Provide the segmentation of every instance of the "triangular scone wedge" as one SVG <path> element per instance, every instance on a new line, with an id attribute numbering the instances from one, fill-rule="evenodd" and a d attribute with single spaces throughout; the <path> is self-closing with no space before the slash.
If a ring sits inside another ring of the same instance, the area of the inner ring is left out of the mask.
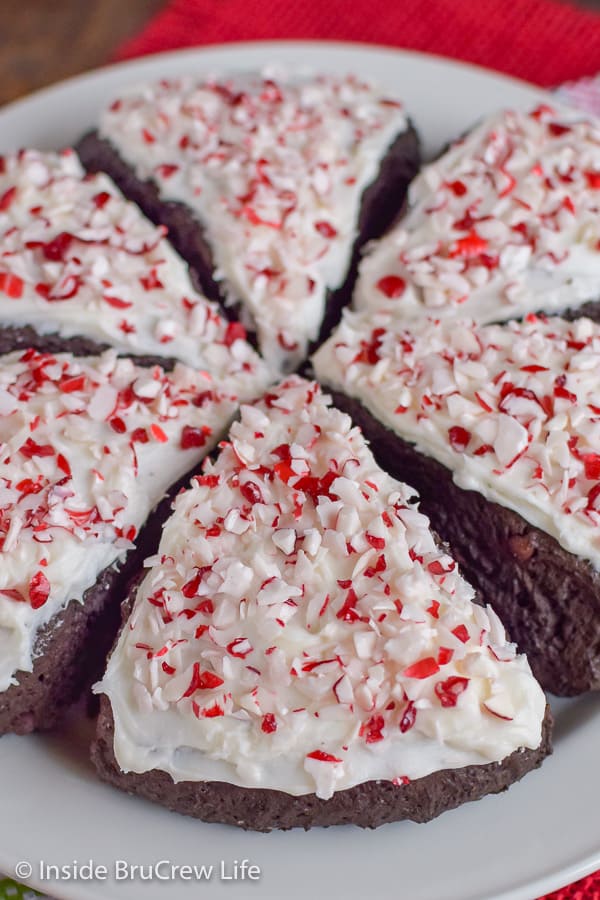
<path id="1" fill-rule="evenodd" d="M 66 707 L 80 693 L 88 677 L 97 677 L 118 626 L 120 602 L 127 588 L 121 568 L 126 556 L 144 539 L 143 524 L 170 487 L 202 460 L 229 426 L 240 399 L 249 399 L 265 389 L 265 377 L 239 369 L 232 359 L 230 377 L 217 382 L 205 371 L 199 372 L 178 364 L 170 374 L 157 366 L 144 368 L 109 351 L 100 357 L 43 354 L 30 350 L 0 357 L 0 734 L 52 727 Z"/>
<path id="2" fill-rule="evenodd" d="M 312 343 L 338 319 L 340 307 L 350 299 L 361 244 L 382 234 L 402 208 L 406 188 L 418 165 L 418 142 L 399 101 L 384 91 L 353 76 L 248 74 L 216 79 L 181 78 L 143 85 L 115 100 L 102 116 L 99 131 L 85 137 L 77 148 L 87 168 L 107 171 L 150 217 L 167 225 L 174 244 L 196 271 L 208 295 L 235 307 L 245 325 L 256 333 L 261 352 L 275 368 L 286 372 L 297 368 Z"/>
<path id="3" fill-rule="evenodd" d="M 408 214 L 362 260 L 354 300 L 355 309 L 386 309 L 408 322 L 423 317 L 470 317 L 481 323 L 503 321 L 539 311 L 556 314 L 571 310 L 600 319 L 600 121 L 577 111 L 541 106 L 529 112 L 505 111 L 491 116 L 422 171 L 410 186 Z"/>
<path id="4" fill-rule="evenodd" d="M 435 530 L 448 542 L 470 581 L 493 604 L 546 690 L 567 695 L 600 688 L 600 406 L 598 389 L 600 372 L 600 326 L 587 319 L 535 318 L 503 325 L 477 325 L 469 320 L 420 321 L 406 326 L 392 314 L 351 313 L 313 358 L 319 380 L 336 391 L 335 401 L 355 418 L 371 441 L 380 464 L 414 484 Z"/>
<path id="5" fill-rule="evenodd" d="M 453 560 L 435 540 L 414 501 L 414 491 L 378 468 L 362 435 L 347 416 L 332 407 L 317 385 L 294 376 L 241 413 L 219 455 L 176 501 L 156 555 L 151 559 L 98 691 L 104 694 L 93 758 L 103 779 L 199 818 L 261 830 L 350 822 L 369 827 L 404 817 L 424 821 L 460 803 L 502 789 L 539 763 L 550 750 L 545 698 L 524 656 L 518 656 L 493 610 L 479 606 Z"/>
<path id="6" fill-rule="evenodd" d="M 52 352 L 98 353 L 110 346 L 125 354 L 170 363 L 177 359 L 197 369 L 206 368 L 216 377 L 227 377 L 234 358 L 250 372 L 261 367 L 256 355 L 243 340 L 245 332 L 241 324 L 224 321 L 216 304 L 210 302 L 194 288 L 187 266 L 165 238 L 165 227 L 157 227 L 142 215 L 136 205 L 126 200 L 111 180 L 103 174 L 87 175 L 73 150 L 48 154 L 31 150 L 0 157 L 0 352 L 31 347 Z"/>

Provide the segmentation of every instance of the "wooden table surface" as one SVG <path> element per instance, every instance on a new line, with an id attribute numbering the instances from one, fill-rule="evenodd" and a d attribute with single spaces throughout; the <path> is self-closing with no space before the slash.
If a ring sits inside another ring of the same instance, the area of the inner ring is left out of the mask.
<path id="1" fill-rule="evenodd" d="M 0 0 L 0 105 L 48 84 L 106 63 L 119 44 L 142 28 L 146 21 L 164 5 L 167 0 Z"/>
<path id="2" fill-rule="evenodd" d="M 149 18 L 165 5 L 166 0 L 0 0 L 0 105 L 41 87 L 107 62 L 118 45 L 141 28 Z M 578 0 L 580 5 L 600 10 L 600 0 Z"/>

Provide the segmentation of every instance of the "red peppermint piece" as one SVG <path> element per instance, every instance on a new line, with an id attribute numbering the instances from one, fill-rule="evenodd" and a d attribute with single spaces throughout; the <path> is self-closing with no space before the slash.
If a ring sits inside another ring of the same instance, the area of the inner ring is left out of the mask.
<path id="1" fill-rule="evenodd" d="M 71 477 L 71 469 L 68 461 L 63 454 L 58 454 L 57 459 L 57 464 L 60 469 L 69 477 Z"/>
<path id="2" fill-rule="evenodd" d="M 214 611 L 214 605 L 212 599 L 207 598 L 199 602 L 195 608 L 195 609 L 200 612 L 208 615 L 212 615 Z"/>
<path id="3" fill-rule="evenodd" d="M 385 328 L 378 328 L 373 330 L 370 341 L 361 340 L 361 349 L 351 362 L 358 362 L 367 363 L 374 366 L 380 359 L 379 353 L 383 340 L 383 336 L 385 333 Z"/>
<path id="4" fill-rule="evenodd" d="M 264 503 L 262 492 L 257 484 L 252 481 L 248 481 L 240 485 L 240 492 L 246 501 L 252 505 Z"/>
<path id="5" fill-rule="evenodd" d="M 343 761 L 339 758 L 338 758 L 331 754 L 321 750 L 315 750 L 307 754 L 307 758 L 313 759 L 324 762 L 335 763 L 340 763 Z"/>
<path id="6" fill-rule="evenodd" d="M 156 424 L 151 424 L 150 429 L 151 433 L 155 440 L 161 443 L 168 443 L 168 436 L 160 426 Z"/>
<path id="7" fill-rule="evenodd" d="M 453 449 L 458 452 L 464 452 L 471 438 L 471 433 L 466 429 L 460 426 L 453 426 L 448 431 L 449 440 Z"/>
<path id="8" fill-rule="evenodd" d="M 174 174 L 179 170 L 179 166 L 175 164 L 168 164 L 164 163 L 166 164 L 161 164 L 156 167 L 156 171 L 161 177 L 166 179 L 170 177 Z"/>
<path id="9" fill-rule="evenodd" d="M 433 618 L 438 619 L 439 617 L 439 613 L 440 603 L 436 600 L 432 600 L 431 604 L 427 611 Z"/>
<path id="10" fill-rule="evenodd" d="M 19 276 L 4 272 L 0 272 L 0 291 L 13 299 L 19 299 L 22 297 L 24 285 L 24 281 Z"/>
<path id="11" fill-rule="evenodd" d="M 469 633 L 465 625 L 462 624 L 451 630 L 453 634 L 463 643 L 467 643 L 469 639 Z"/>
<path id="12" fill-rule="evenodd" d="M 29 597 L 30 603 L 33 609 L 37 609 L 44 605 L 47 601 L 50 593 L 50 583 L 44 574 L 38 570 L 31 579 L 29 585 Z"/>
<path id="13" fill-rule="evenodd" d="M 103 208 L 110 199 L 110 195 L 107 191 L 103 191 L 96 194 L 92 199 L 95 206 L 100 209 Z"/>
<path id="14" fill-rule="evenodd" d="M 150 439 L 146 429 L 141 427 L 135 429 L 131 434 L 131 438 L 132 442 L 145 444 L 149 442 Z"/>
<path id="15" fill-rule="evenodd" d="M 18 602 L 26 602 L 26 599 L 20 591 L 16 589 L 0 589 L 0 595 L 8 596 L 8 598 Z"/>
<path id="16" fill-rule="evenodd" d="M 390 299 L 395 299 L 401 296 L 404 292 L 406 288 L 406 283 L 404 279 L 399 276 L 393 275 L 389 275 L 383 277 L 377 281 L 375 288 L 385 296 Z"/>
<path id="17" fill-rule="evenodd" d="M 361 618 L 355 608 L 358 598 L 353 588 L 350 588 L 347 595 L 344 603 L 336 615 L 337 618 L 350 623 L 357 621 Z"/>
<path id="18" fill-rule="evenodd" d="M 378 742 L 384 739 L 383 731 L 384 725 L 384 719 L 382 715 L 374 715 L 366 722 L 361 725 L 359 732 L 359 736 L 364 738 L 367 743 L 373 743 Z"/>
<path id="19" fill-rule="evenodd" d="M 73 240 L 73 235 L 66 232 L 61 232 L 52 240 L 42 245 L 42 251 L 45 258 L 51 261 L 64 261 L 67 252 Z"/>
<path id="20" fill-rule="evenodd" d="M 228 644 L 226 648 L 229 654 L 234 657 L 243 659 L 252 652 L 253 648 L 247 638 L 243 637 L 239 637 Z"/>
<path id="21" fill-rule="evenodd" d="M 102 299 L 108 304 L 114 308 L 119 309 L 124 309 L 129 308 L 133 305 L 132 302 L 126 301 L 122 299 L 112 296 L 104 295 Z"/>
<path id="22" fill-rule="evenodd" d="M 182 699 L 190 696 L 198 690 L 212 690 L 222 685 L 225 681 L 213 672 L 207 671 L 201 672 L 199 662 L 193 663 L 193 673 L 191 681 L 186 691 L 182 696 Z"/>
<path id="23" fill-rule="evenodd" d="M 16 185 L 6 190 L 0 197 L 0 212 L 6 211 L 11 205 L 15 198 L 17 191 Z"/>
<path id="24" fill-rule="evenodd" d="M 405 677 L 417 679 L 423 679 L 435 674 L 439 671 L 439 666 L 435 658 L 431 657 L 422 659 L 409 666 L 402 672 Z"/>
<path id="25" fill-rule="evenodd" d="M 55 455 L 55 449 L 50 445 L 41 445 L 35 442 L 32 438 L 28 438 L 20 448 L 19 453 L 23 456 L 28 459 L 35 457 L 49 457 Z"/>
<path id="26" fill-rule="evenodd" d="M 452 258 L 456 257 L 473 258 L 478 256 L 486 251 L 489 243 L 472 229 L 465 237 L 461 238 L 454 242 L 449 254 Z"/>
<path id="27" fill-rule="evenodd" d="M 126 433 L 127 427 L 123 419 L 117 416 L 116 416 L 111 419 L 109 423 L 111 427 L 116 433 L 121 434 Z"/>
<path id="28" fill-rule="evenodd" d="M 273 713 L 268 713 L 263 716 L 261 726 L 261 730 L 265 733 L 269 734 L 274 733 L 277 729 L 277 722 L 275 717 Z"/>
<path id="29" fill-rule="evenodd" d="M 450 561 L 448 568 L 444 568 L 444 566 L 440 560 L 435 560 L 427 566 L 429 572 L 434 575 L 439 576 L 449 573 L 453 571 L 456 565 L 454 561 Z"/>
<path id="30" fill-rule="evenodd" d="M 220 705 L 216 702 L 209 707 L 200 708 L 196 702 L 192 700 L 192 707 L 197 718 L 210 718 L 222 716 L 224 715 L 224 711 Z"/>
<path id="31" fill-rule="evenodd" d="M 162 289 L 164 286 L 162 282 L 158 279 L 156 268 L 152 268 L 148 276 L 144 276 L 139 279 L 142 286 L 144 290 L 148 291 L 158 289 Z"/>
<path id="32" fill-rule="evenodd" d="M 454 654 L 454 650 L 450 648 L 440 647 L 438 651 L 437 661 L 440 666 L 448 663 L 452 658 Z"/>
<path id="33" fill-rule="evenodd" d="M 588 187 L 595 190 L 600 190 L 600 171 L 586 171 L 584 173 L 587 183 Z"/>
<path id="34" fill-rule="evenodd" d="M 375 536 L 367 532 L 365 535 L 367 541 L 373 549 L 381 550 L 385 549 L 386 544 L 385 539 L 381 537 Z"/>
<path id="35" fill-rule="evenodd" d="M 337 230 L 329 223 L 325 221 L 319 221 L 315 223 L 315 228 L 322 236 L 326 238 L 331 239 L 337 236 Z"/>
<path id="36" fill-rule="evenodd" d="M 592 453 L 588 454 L 584 454 L 582 458 L 583 458 L 586 478 L 590 480 L 600 480 L 600 454 Z"/>
<path id="37" fill-rule="evenodd" d="M 210 488 L 213 488 L 218 486 L 220 480 L 218 474 L 204 474 L 197 477 L 196 480 L 199 485 L 206 486 Z"/>
<path id="38" fill-rule="evenodd" d="M 199 428 L 187 425 L 182 428 L 181 447 L 183 450 L 205 446 L 207 438 L 211 433 L 211 429 L 206 426 Z"/>
<path id="39" fill-rule="evenodd" d="M 294 487 L 309 496 L 317 506 L 319 496 L 323 496 L 332 500 L 336 499 L 336 495 L 332 494 L 330 490 L 332 483 L 336 480 L 338 476 L 336 472 L 332 470 L 320 477 L 317 477 L 308 475 L 304 476 L 294 483 Z"/>
<path id="40" fill-rule="evenodd" d="M 413 701 L 410 701 L 407 706 L 400 721 L 399 726 L 401 733 L 405 733 L 411 729 L 414 725 L 416 720 L 417 711 Z"/>
<path id="41" fill-rule="evenodd" d="M 463 196 L 467 191 L 467 187 L 461 180 L 456 180 L 445 185 L 454 193 L 455 196 Z"/>
<path id="42" fill-rule="evenodd" d="M 469 679 L 464 677 L 454 676 L 440 682 L 437 682 L 434 689 L 435 693 L 443 707 L 452 707 L 456 706 L 458 696 L 468 687 Z"/>
<path id="43" fill-rule="evenodd" d="M 223 343 L 229 348 L 236 340 L 246 340 L 246 331 L 243 325 L 238 322 L 229 322 L 226 331 Z"/>
<path id="44" fill-rule="evenodd" d="M 188 599 L 192 599 L 197 595 L 197 591 L 205 571 L 205 568 L 201 568 L 196 570 L 196 573 L 194 577 L 183 585 L 182 590 L 183 595 Z"/>
<path id="45" fill-rule="evenodd" d="M 563 135 L 571 131 L 571 128 L 567 126 L 557 122 L 549 122 L 548 125 L 548 129 L 552 136 L 558 137 Z"/>
<path id="46" fill-rule="evenodd" d="M 68 376 L 62 379 L 59 385 L 61 392 L 68 393 L 78 391 L 83 389 L 85 385 L 85 376 L 82 374 L 74 376 Z"/>

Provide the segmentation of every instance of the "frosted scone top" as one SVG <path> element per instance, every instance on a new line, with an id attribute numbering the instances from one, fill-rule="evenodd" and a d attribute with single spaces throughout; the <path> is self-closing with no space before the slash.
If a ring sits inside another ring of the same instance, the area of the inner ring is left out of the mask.
<path id="1" fill-rule="evenodd" d="M 42 354 L 30 351 L 0 357 L 0 692 L 18 680 L 18 670 L 31 671 L 34 657 L 44 650 L 35 644 L 39 630 L 71 600 L 80 600 L 105 568 L 120 560 L 132 548 L 141 525 L 170 485 L 195 466 L 216 443 L 234 414 L 239 396 L 218 386 L 210 375 L 179 365 L 168 375 L 158 366 L 147 370 L 108 351 L 102 356 L 77 359 L 68 354 Z M 247 388 L 241 397 L 250 398 L 254 393 Z"/>
<path id="2" fill-rule="evenodd" d="M 545 105 L 527 113 L 510 110 L 491 116 L 422 171 L 412 183 L 409 193 L 409 214 L 362 259 L 354 302 L 356 308 L 391 310 L 406 322 L 430 315 L 470 317 L 482 323 L 517 318 L 534 311 L 560 312 L 600 298 L 600 121 L 572 111 L 556 111 Z"/>
<path id="3" fill-rule="evenodd" d="M 186 266 L 164 238 L 165 228 L 157 227 L 144 218 L 135 205 L 126 201 L 109 178 L 103 175 L 86 176 L 73 150 L 61 154 L 26 151 L 0 158 L 0 326 L 21 327 L 31 325 L 41 334 L 59 333 L 63 338 L 83 337 L 130 354 L 176 358 L 196 368 L 208 368 L 216 377 L 229 378 L 236 372 L 243 381 L 261 371 L 262 363 L 244 340 L 244 327 L 222 320 L 217 308 L 194 290 Z"/>
<path id="4" fill-rule="evenodd" d="M 122 771 L 166 770 L 175 780 L 211 780 L 329 798 L 335 791 L 378 778 L 401 784 L 438 770 L 501 760 L 519 747 L 539 747 L 545 699 L 523 656 L 518 656 L 493 611 L 473 604 L 473 591 L 460 575 L 454 561 L 434 543 L 427 520 L 413 503 L 414 491 L 379 470 L 361 434 L 347 416 L 332 408 L 317 385 L 293 376 L 252 406 L 245 406 L 219 456 L 176 501 L 156 556 L 147 561 L 148 571 L 99 689 L 109 696 L 115 723 L 114 750 Z"/>
<path id="5" fill-rule="evenodd" d="M 327 343 L 316 354 L 315 365 L 319 380 L 356 398 L 385 425 L 448 468 L 458 486 L 475 491 L 519 513 L 525 519 L 554 537 L 566 549 L 600 567 L 600 328 L 587 318 L 571 322 L 557 318 L 545 319 L 529 316 L 527 322 L 482 326 L 466 320 L 421 321 L 404 327 L 394 315 L 349 314 Z"/>
<path id="6" fill-rule="evenodd" d="M 214 258 L 215 275 L 230 303 L 241 301 L 247 319 L 257 331 L 262 352 L 275 366 L 290 371 L 305 357 L 309 341 L 316 339 L 325 310 L 326 291 L 340 286 L 345 278 L 357 232 L 362 191 L 376 178 L 381 159 L 395 138 L 408 127 L 400 102 L 354 76 L 297 76 L 267 73 L 223 78 L 165 80 L 137 88 L 116 100 L 101 118 L 100 131 L 141 178 L 155 181 L 162 199 L 182 201 L 196 211 Z"/>

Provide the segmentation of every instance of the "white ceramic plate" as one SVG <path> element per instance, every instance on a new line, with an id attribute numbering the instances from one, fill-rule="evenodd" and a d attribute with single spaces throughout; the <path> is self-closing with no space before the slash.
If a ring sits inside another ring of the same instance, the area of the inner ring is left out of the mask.
<path id="1" fill-rule="evenodd" d="M 79 722 L 67 734 L 21 738 L 10 736 L 0 739 L 0 870 L 12 876 L 19 861 L 31 862 L 34 871 L 27 882 L 57 897 L 79 900 L 148 900 L 166 893 L 170 900 L 209 897 L 321 900 L 325 898 L 397 898 L 401 900 L 528 900 L 600 868 L 598 747 L 600 743 L 600 698 L 591 696 L 555 704 L 557 720 L 554 757 L 502 796 L 489 797 L 451 812 L 426 825 L 399 822 L 368 833 L 353 827 L 262 835 L 197 822 L 120 793 L 97 781 L 86 755 L 91 726 Z M 469 66 L 414 53 L 356 45 L 287 43 L 245 44 L 163 55 L 98 71 L 41 92 L 0 111 L 0 152 L 23 146 L 59 147 L 74 141 L 93 124 L 100 108 L 127 83 L 191 72 L 198 74 L 255 68 L 271 61 L 373 77 L 402 95 L 431 155 L 486 113 L 505 104 L 525 108 L 546 96 L 529 85 Z M 116 861 L 147 866 L 163 860 L 178 865 L 215 866 L 209 881 L 114 879 Z M 90 862 L 107 867 L 111 880 L 47 882 L 40 878 L 40 861 L 59 866 Z M 233 876 L 235 861 L 247 860 L 261 870 L 260 881 L 221 879 L 221 860 L 227 876 Z"/>

